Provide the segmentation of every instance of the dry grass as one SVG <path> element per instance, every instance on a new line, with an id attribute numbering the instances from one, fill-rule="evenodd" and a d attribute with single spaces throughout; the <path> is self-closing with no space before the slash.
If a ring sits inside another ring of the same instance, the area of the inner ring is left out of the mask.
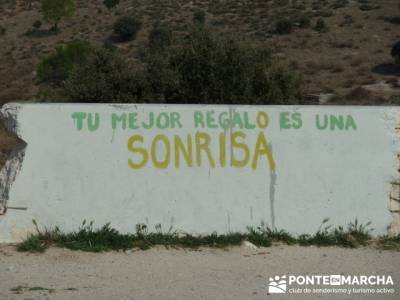
<path id="1" fill-rule="evenodd" d="M 249 227 L 245 233 L 232 232 L 224 234 L 193 235 L 179 231 L 175 231 L 171 229 L 167 232 L 163 232 L 160 225 L 155 226 L 156 231 L 151 232 L 145 224 L 136 224 L 136 233 L 122 234 L 115 229 L 111 227 L 110 223 L 95 229 L 92 221 L 88 224 L 84 220 L 81 227 L 76 231 L 68 233 L 62 232 L 59 228 L 40 230 L 36 221 L 32 220 L 36 228 L 36 233 L 29 236 L 16 246 L 18 251 L 43 252 L 50 246 L 56 246 L 76 250 L 96 252 L 115 250 L 125 250 L 135 248 L 146 250 L 158 245 L 162 245 L 166 247 L 196 248 L 203 247 L 214 247 L 223 248 L 240 245 L 246 240 L 259 247 L 268 247 L 274 243 L 298 244 L 304 246 L 337 246 L 349 248 L 354 248 L 374 243 L 383 249 L 398 250 L 399 244 L 399 236 L 391 238 L 386 236 L 373 239 L 371 235 L 372 230 L 370 227 L 371 223 L 362 224 L 358 223 L 357 219 L 346 227 L 339 226 L 334 228 L 327 224 L 330 219 L 325 219 L 318 230 L 313 234 L 303 234 L 295 237 L 284 230 L 270 229 L 264 223 L 255 228 Z"/>

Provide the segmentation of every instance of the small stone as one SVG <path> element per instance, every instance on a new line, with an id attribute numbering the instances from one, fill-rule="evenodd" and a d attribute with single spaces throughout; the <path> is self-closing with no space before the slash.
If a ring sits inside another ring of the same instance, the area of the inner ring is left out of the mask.
<path id="1" fill-rule="evenodd" d="M 257 246 L 252 243 L 248 241 L 244 241 L 243 244 L 245 247 L 253 250 L 257 250 L 258 248 Z"/>

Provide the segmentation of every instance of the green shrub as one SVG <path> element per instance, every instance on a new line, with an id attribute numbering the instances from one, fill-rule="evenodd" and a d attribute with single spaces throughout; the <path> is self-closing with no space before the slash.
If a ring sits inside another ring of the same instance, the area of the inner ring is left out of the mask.
<path id="1" fill-rule="evenodd" d="M 37 20 L 33 23 L 32 27 L 37 30 L 42 26 L 42 22 L 40 20 Z"/>
<path id="2" fill-rule="evenodd" d="M 331 10 L 325 9 L 327 10 L 322 10 L 319 14 L 319 16 L 323 17 L 327 18 L 325 17 L 330 17 L 334 15 L 333 11 Z"/>
<path id="3" fill-rule="evenodd" d="M 325 33 L 329 31 L 329 29 L 325 21 L 321 18 L 319 18 L 316 22 L 315 27 L 314 25 L 314 30 L 320 33 Z"/>
<path id="4" fill-rule="evenodd" d="M 214 35 L 204 28 L 195 26 L 190 31 L 188 36 L 182 40 L 180 44 L 171 46 L 164 53 L 156 53 L 147 58 L 146 74 L 145 78 L 149 85 L 150 91 L 147 93 L 162 102 L 171 103 L 193 103 L 246 104 L 291 103 L 301 103 L 301 85 L 298 77 L 282 68 L 273 68 L 269 51 L 260 48 L 256 49 L 245 47 L 233 40 Z"/>
<path id="5" fill-rule="evenodd" d="M 132 40 L 136 38 L 136 36 L 142 25 L 141 21 L 140 21 L 134 17 L 130 16 L 125 16 L 127 17 L 122 17 L 117 20 L 114 24 L 114 33 L 118 35 L 122 41 Z"/>
<path id="6" fill-rule="evenodd" d="M 396 64 L 400 64 L 400 41 L 398 42 L 393 46 L 391 51 L 391 55 L 394 59 Z"/>
<path id="7" fill-rule="evenodd" d="M 164 49 L 172 44 L 172 30 L 166 25 L 159 22 L 156 22 L 153 26 L 149 33 L 148 42 L 150 51 L 158 51 Z"/>
<path id="8" fill-rule="evenodd" d="M 336 9 L 346 7 L 348 5 L 349 1 L 350 0 L 336 0 L 331 6 L 332 9 Z"/>
<path id="9" fill-rule="evenodd" d="M 206 104 L 214 103 L 223 104 L 297 104 L 302 103 L 302 88 L 300 78 L 295 74 L 282 67 L 273 66 L 269 50 L 261 48 L 252 48 L 242 45 L 232 39 L 212 34 L 203 26 L 193 26 L 189 31 L 188 35 L 179 39 L 171 39 L 160 36 L 155 29 L 149 44 L 152 48 L 144 52 L 143 67 L 134 71 L 127 63 L 114 52 L 108 49 L 94 49 L 84 62 L 74 67 L 61 89 L 63 95 L 68 101 L 89 102 L 142 102 Z"/>
<path id="10" fill-rule="evenodd" d="M 176 79 L 172 83 L 169 79 L 164 79 L 159 83 L 153 83 L 152 86 L 161 86 L 162 82 L 168 83 L 164 88 L 164 96 L 166 102 L 189 103 L 226 103 L 232 101 L 238 103 L 240 99 L 244 98 L 247 88 L 247 79 L 243 77 L 248 75 L 248 68 L 251 58 L 238 44 L 231 40 L 225 39 L 219 39 L 215 37 L 206 29 L 198 27 L 193 27 L 188 35 L 181 43 L 178 47 L 173 47 L 168 51 L 170 52 L 166 62 L 160 61 L 159 69 L 164 69 L 161 73 Z M 150 80 L 155 74 L 151 71 L 147 76 Z M 157 73 L 157 68 L 153 70 Z"/>
<path id="11" fill-rule="evenodd" d="M 366 3 L 361 5 L 360 5 L 359 9 L 363 11 L 369 11 L 379 9 L 382 7 L 379 5 L 374 5 Z"/>
<path id="12" fill-rule="evenodd" d="M 302 82 L 300 77 L 282 66 L 272 67 L 266 72 L 255 74 L 252 79 L 254 82 L 252 85 L 252 97 L 257 104 L 282 104 L 287 105 L 298 104 L 302 104 Z"/>
<path id="13" fill-rule="evenodd" d="M 388 104 L 391 105 L 398 105 L 396 106 L 400 105 L 400 95 L 391 95 L 388 100 Z"/>
<path id="14" fill-rule="evenodd" d="M 303 28 L 309 28 L 311 25 L 311 20 L 310 16 L 309 16 L 305 14 L 300 16 L 299 16 L 296 23 L 298 24 L 298 27 Z"/>
<path id="15" fill-rule="evenodd" d="M 284 7 L 289 5 L 290 4 L 290 0 L 274 0 L 273 3 L 274 6 L 280 7 Z"/>
<path id="16" fill-rule="evenodd" d="M 317 11 L 321 10 L 322 8 L 323 10 L 324 4 L 323 2 L 319 0 L 316 0 L 312 2 L 311 5 L 312 10 Z"/>
<path id="17" fill-rule="evenodd" d="M 391 236 L 385 235 L 380 237 L 377 242 L 378 242 L 377 245 L 379 249 L 387 250 L 391 250 L 400 251 L 400 234 L 399 234 L 395 236 Z"/>
<path id="18" fill-rule="evenodd" d="M 110 9 L 115 7 L 121 2 L 118 0 L 104 0 L 103 3 L 108 9 Z"/>
<path id="19" fill-rule="evenodd" d="M 40 0 L 41 4 L 41 12 L 45 20 L 53 23 L 53 30 L 58 32 L 58 24 L 63 17 L 68 17 L 72 16 L 75 10 L 75 0 Z"/>
<path id="20" fill-rule="evenodd" d="M 30 235 L 22 242 L 17 246 L 17 250 L 23 252 L 44 252 L 47 248 L 48 246 L 45 241 L 41 239 L 40 235 Z"/>
<path id="21" fill-rule="evenodd" d="M 208 247 L 217 247 L 222 248 L 241 245 L 245 240 L 259 247 L 270 247 L 274 242 L 285 243 L 289 245 L 296 244 L 304 246 L 335 246 L 353 248 L 375 244 L 379 250 L 400 250 L 400 235 L 390 237 L 386 235 L 373 239 L 371 233 L 370 222 L 363 224 L 358 223 L 357 220 L 346 227 L 341 226 L 335 227 L 324 225 L 329 219 L 325 219 L 315 234 L 305 234 L 294 236 L 284 230 L 271 229 L 264 224 L 256 228 L 248 227 L 245 233 L 234 232 L 223 234 L 214 233 L 202 235 L 194 235 L 171 229 L 167 232 L 163 232 L 160 224 L 155 226 L 156 231 L 149 231 L 146 224 L 136 224 L 136 233 L 123 234 L 111 227 L 110 222 L 99 228 L 94 228 L 93 221 L 88 223 L 84 221 L 77 231 L 65 233 L 58 228 L 43 231 L 39 231 L 36 223 L 34 223 L 38 232 L 29 236 L 16 246 L 18 251 L 41 252 L 45 251 L 48 247 L 53 246 L 77 250 L 96 252 L 116 250 L 125 250 L 135 248 L 146 250 L 158 245 L 189 248 Z"/>
<path id="22" fill-rule="evenodd" d="M 59 85 L 63 80 L 67 79 L 75 64 L 79 64 L 83 62 L 86 58 L 91 48 L 87 42 L 76 40 L 56 48 L 55 52 L 44 58 L 37 68 L 37 76 L 40 82 L 44 82 L 49 83 L 55 85 Z"/>
<path id="23" fill-rule="evenodd" d="M 117 56 L 114 51 L 106 48 L 101 48 L 93 50 L 84 62 L 74 67 L 69 77 L 62 86 L 62 95 L 69 101 L 89 103 L 120 102 L 118 103 L 138 102 L 143 98 L 141 95 L 141 87 L 135 75 L 130 69 L 125 60 Z"/>
<path id="24" fill-rule="evenodd" d="M 293 25 L 291 21 L 287 19 L 283 19 L 278 21 L 277 21 L 275 25 L 275 32 L 282 35 L 285 34 L 290 34 L 293 30 Z"/>
<path id="25" fill-rule="evenodd" d="M 206 15 L 204 11 L 198 10 L 194 12 L 193 17 L 193 22 L 196 23 L 200 24 L 204 24 L 206 19 Z"/>

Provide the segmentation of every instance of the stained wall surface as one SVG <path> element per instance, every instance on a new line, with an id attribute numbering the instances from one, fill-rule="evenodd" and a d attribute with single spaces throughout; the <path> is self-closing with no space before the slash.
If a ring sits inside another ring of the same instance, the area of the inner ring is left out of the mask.
<path id="1" fill-rule="evenodd" d="M 0 241 L 17 241 L 33 230 L 32 218 L 45 227 L 58 226 L 66 231 L 75 230 L 85 220 L 93 220 L 99 227 L 107 222 L 122 232 L 133 232 L 137 223 L 145 223 L 151 231 L 160 223 L 163 230 L 173 229 L 196 233 L 245 231 L 247 226 L 258 226 L 263 222 L 271 228 L 284 229 L 294 234 L 314 233 L 326 217 L 331 225 L 345 225 L 357 218 L 362 224 L 371 221 L 374 235 L 398 230 L 398 201 L 400 193 L 397 187 L 399 146 L 396 131 L 400 109 L 393 107 L 272 106 L 115 105 L 111 104 L 15 104 L 3 105 L 1 115 L 9 129 L 15 132 L 24 142 L 15 149 L 0 176 Z"/>

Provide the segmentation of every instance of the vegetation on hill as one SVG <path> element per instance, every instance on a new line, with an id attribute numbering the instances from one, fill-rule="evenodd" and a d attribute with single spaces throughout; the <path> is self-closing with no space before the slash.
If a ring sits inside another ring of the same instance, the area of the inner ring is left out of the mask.
<path id="1" fill-rule="evenodd" d="M 38 69 L 37 75 L 41 81 L 50 83 L 50 87 L 57 90 L 50 95 L 57 95 L 57 99 L 78 102 L 129 102 L 188 103 L 192 104 L 205 103 L 232 104 L 298 104 L 302 102 L 302 87 L 300 77 L 286 68 L 274 64 L 269 51 L 265 48 L 244 46 L 231 37 L 215 35 L 200 23 L 196 22 L 188 29 L 188 33 L 181 37 L 174 37 L 173 32 L 157 23 L 152 30 L 142 56 L 143 68 L 134 68 L 118 55 L 114 47 L 90 47 L 85 42 L 75 41 L 59 48 L 55 52 L 44 58 Z"/>
<path id="2" fill-rule="evenodd" d="M 114 33 L 118 35 L 121 41 L 127 41 L 135 39 L 137 34 L 141 27 L 142 26 L 141 21 L 136 18 L 132 16 L 126 16 L 119 18 L 114 24 Z"/>
<path id="3" fill-rule="evenodd" d="M 397 64 L 400 64 L 400 41 L 396 43 L 393 47 L 391 51 L 391 54 Z"/>
<path id="4" fill-rule="evenodd" d="M 80 40 L 74 40 L 56 48 L 55 52 L 44 58 L 38 66 L 37 72 L 37 76 L 40 82 L 46 83 L 57 86 L 61 85 L 69 76 L 74 66 L 81 64 L 85 61 L 91 49 L 91 47 L 88 42 L 78 41 Z"/>
<path id="5" fill-rule="evenodd" d="M 125 61 L 129 68 L 138 72 L 146 68 L 147 63 L 143 57 L 149 49 L 144 50 L 152 34 L 162 33 L 172 43 L 171 36 L 180 43 L 188 33 L 193 24 L 202 25 L 214 35 L 228 39 L 233 35 L 237 43 L 246 48 L 261 48 L 269 50 L 271 62 L 300 75 L 303 79 L 303 94 L 307 103 L 318 100 L 317 94 L 334 94 L 327 103 L 347 103 L 347 96 L 354 90 L 361 87 L 372 91 L 373 97 L 362 103 L 389 103 L 397 86 L 399 70 L 394 65 L 390 55 L 393 44 L 400 39 L 398 27 L 400 6 L 397 0 L 383 0 L 378 3 L 371 0 L 262 0 L 247 1 L 227 0 L 173 0 L 169 1 L 149 0 L 112 0 L 102 1 L 60 0 L 54 1 L 40 0 L 23 2 L 19 1 L 0 0 L 0 39 L 3 46 L 0 50 L 0 102 L 25 99 L 30 100 L 56 99 L 57 95 L 47 89 L 47 83 L 39 78 L 35 71 L 43 59 L 70 41 L 77 40 L 86 41 L 98 48 L 104 43 L 115 48 L 115 55 Z M 389 88 L 375 90 L 382 82 L 389 84 Z M 152 29 L 157 22 L 159 31 Z M 57 6 L 49 5 L 58 2 Z M 168 32 L 160 32 L 167 28 Z M 54 31 L 55 27 L 62 29 Z"/>
<path id="6" fill-rule="evenodd" d="M 41 8 L 41 12 L 45 20 L 53 23 L 53 29 L 56 33 L 58 30 L 58 25 L 60 21 L 63 17 L 68 17 L 72 16 L 75 10 L 75 0 L 40 0 Z"/>
<path id="7" fill-rule="evenodd" d="M 120 1 L 118 0 L 104 0 L 103 3 L 108 9 L 111 9 L 115 7 L 119 4 Z"/>

